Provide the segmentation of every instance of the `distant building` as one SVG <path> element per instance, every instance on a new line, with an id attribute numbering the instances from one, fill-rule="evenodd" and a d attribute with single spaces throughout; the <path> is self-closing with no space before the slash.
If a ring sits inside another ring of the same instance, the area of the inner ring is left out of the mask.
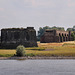
<path id="1" fill-rule="evenodd" d="M 44 34 L 41 36 L 40 41 L 41 43 L 45 43 L 58 42 L 71 41 L 74 39 L 71 37 L 71 32 L 70 31 L 68 32 L 69 31 L 64 31 L 52 30 L 46 30 Z"/>
<path id="2" fill-rule="evenodd" d="M 24 45 L 26 47 L 32 47 L 37 46 L 36 32 L 34 28 L 35 27 L 27 27 L 26 29 L 24 28 L 11 28 L 5 29 L 1 29 L 1 48 L 15 48 L 19 45 Z"/>

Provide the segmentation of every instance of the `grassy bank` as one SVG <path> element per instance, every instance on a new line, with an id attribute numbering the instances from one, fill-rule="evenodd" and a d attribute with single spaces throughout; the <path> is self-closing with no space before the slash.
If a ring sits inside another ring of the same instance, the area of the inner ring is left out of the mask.
<path id="1" fill-rule="evenodd" d="M 70 56 L 75 57 L 75 42 L 71 42 L 57 43 L 39 43 L 38 41 L 38 47 L 34 47 L 26 48 L 25 52 L 26 50 L 26 56 L 56 56 L 54 57 L 61 56 L 68 56 L 69 57 Z M 0 49 L 0 57 L 10 57 L 14 55 L 15 53 L 16 55 L 16 50 L 10 49 Z"/>

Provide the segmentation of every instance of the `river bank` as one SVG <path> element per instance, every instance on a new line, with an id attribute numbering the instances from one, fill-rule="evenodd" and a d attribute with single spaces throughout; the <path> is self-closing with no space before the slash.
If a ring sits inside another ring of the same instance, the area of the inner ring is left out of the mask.
<path id="1" fill-rule="evenodd" d="M 18 57 L 14 56 L 16 55 L 16 49 L 0 49 L 0 60 L 5 59 L 75 59 L 75 41 L 71 41 L 73 42 L 69 42 L 57 43 L 38 43 L 38 47 L 31 47 L 25 48 L 25 57 Z"/>
<path id="2" fill-rule="evenodd" d="M 39 59 L 75 59 L 75 57 L 33 57 L 27 56 L 29 57 L 0 57 L 0 60 L 25 60 L 32 59 L 30 60 Z"/>

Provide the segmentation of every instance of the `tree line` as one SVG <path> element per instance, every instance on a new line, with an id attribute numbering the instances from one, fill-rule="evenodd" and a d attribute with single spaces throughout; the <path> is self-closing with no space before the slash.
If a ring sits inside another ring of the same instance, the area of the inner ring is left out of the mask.
<path id="1" fill-rule="evenodd" d="M 46 26 L 44 27 L 40 27 L 38 33 L 37 40 L 40 41 L 40 38 L 44 33 L 46 29 L 53 30 L 53 29 L 58 30 L 60 30 L 65 31 L 64 27 L 58 27 L 54 26 L 52 27 Z M 66 32 L 67 31 L 71 31 L 73 33 L 71 35 L 75 41 L 75 25 L 71 28 L 67 28 Z"/>

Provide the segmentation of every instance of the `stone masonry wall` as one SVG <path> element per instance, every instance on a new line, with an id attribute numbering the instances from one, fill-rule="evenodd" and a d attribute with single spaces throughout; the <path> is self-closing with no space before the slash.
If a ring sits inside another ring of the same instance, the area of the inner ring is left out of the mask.
<path id="1" fill-rule="evenodd" d="M 24 45 L 26 47 L 30 47 L 37 46 L 36 32 L 34 28 L 32 27 L 27 27 L 26 29 L 24 28 L 16 28 L 6 29 L 2 29 L 1 32 L 1 48 L 15 48 L 19 45 Z"/>
<path id="2" fill-rule="evenodd" d="M 58 42 L 70 41 L 74 41 L 73 40 L 71 36 L 71 32 L 69 31 L 70 32 L 64 31 L 52 30 L 46 30 L 42 37 L 40 38 L 40 42 L 43 43 Z"/>

